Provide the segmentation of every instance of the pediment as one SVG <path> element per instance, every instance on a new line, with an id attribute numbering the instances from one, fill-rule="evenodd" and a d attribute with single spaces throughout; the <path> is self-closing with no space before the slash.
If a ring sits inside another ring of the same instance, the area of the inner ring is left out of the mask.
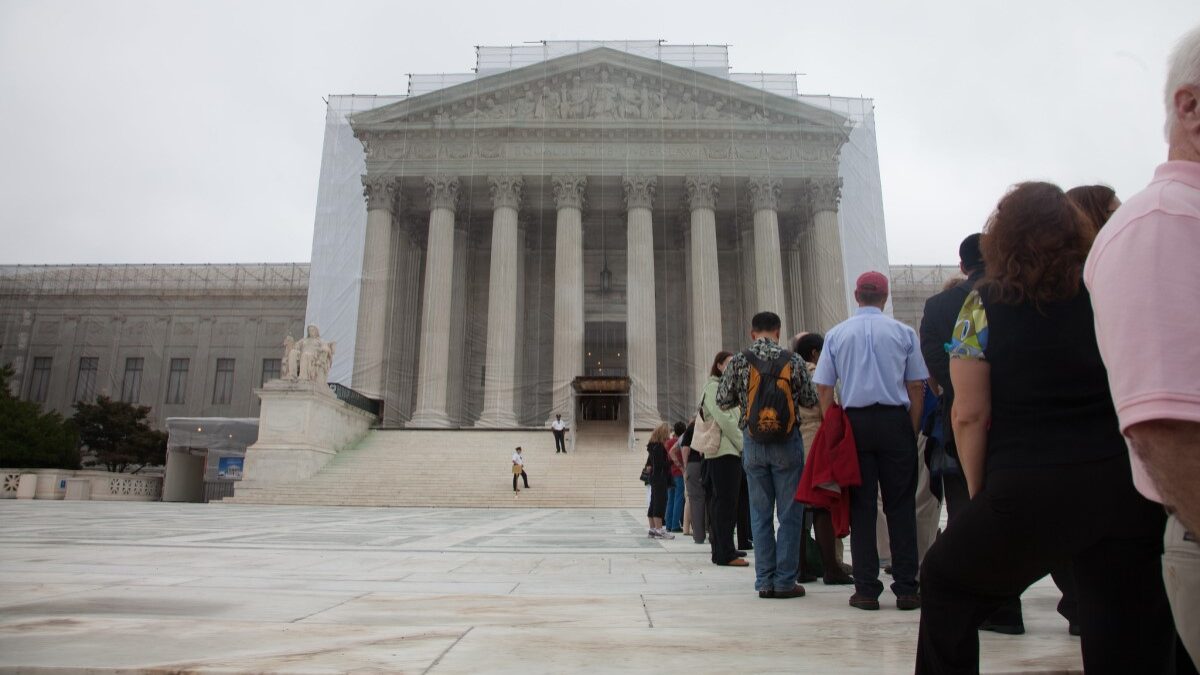
<path id="1" fill-rule="evenodd" d="M 400 128 L 460 129 L 510 127 L 655 127 L 804 126 L 840 129 L 849 123 L 845 117 L 798 101 L 705 73 L 605 47 L 601 47 L 462 83 L 352 116 L 350 121 L 356 132 L 391 131 Z"/>

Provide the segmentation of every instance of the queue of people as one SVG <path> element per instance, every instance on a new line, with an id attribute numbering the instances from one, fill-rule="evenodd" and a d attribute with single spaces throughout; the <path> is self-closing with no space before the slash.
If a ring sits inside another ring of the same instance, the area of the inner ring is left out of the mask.
<path id="1" fill-rule="evenodd" d="M 1200 287 L 1189 266 L 1200 254 L 1200 28 L 1185 36 L 1172 55 L 1166 90 L 1168 156 L 1147 188 L 1122 204 L 1111 187 L 1092 185 L 1065 190 L 1048 182 L 1022 182 L 1002 196 L 981 232 L 968 236 L 958 248 L 963 278 L 928 300 L 919 333 L 886 315 L 889 280 L 879 272 L 866 272 L 855 280 L 856 312 L 825 334 L 803 333 L 784 348 L 779 317 L 770 311 L 754 315 L 747 349 L 716 354 L 693 421 L 678 426 L 675 456 L 667 454 L 667 425 L 656 430 L 649 447 L 653 473 L 649 536 L 661 536 L 667 490 L 686 491 L 693 541 L 710 544 L 714 565 L 748 566 L 732 535 L 742 494 L 749 502 L 755 573 L 753 588 L 761 599 L 804 597 L 804 524 L 809 510 L 825 584 L 854 584 L 849 606 L 870 612 L 881 608 L 880 558 L 886 556 L 897 609 L 921 611 L 915 670 L 919 673 L 979 673 L 979 630 L 1022 634 L 1021 592 L 1050 574 L 1063 594 L 1058 608 L 1080 643 L 1086 673 L 1193 673 L 1200 651 Z M 854 478 L 832 486 L 839 511 L 806 507 L 796 499 L 809 452 L 838 452 L 852 435 L 853 457 L 821 457 L 821 466 L 855 464 Z M 928 491 L 946 504 L 949 524 L 936 536 L 918 536 L 918 502 Z M 848 510 L 852 576 L 843 569 L 833 523 Z M 839 442 L 809 447 L 830 419 L 847 421 Z M 875 541 L 879 521 L 887 528 L 886 545 Z"/>

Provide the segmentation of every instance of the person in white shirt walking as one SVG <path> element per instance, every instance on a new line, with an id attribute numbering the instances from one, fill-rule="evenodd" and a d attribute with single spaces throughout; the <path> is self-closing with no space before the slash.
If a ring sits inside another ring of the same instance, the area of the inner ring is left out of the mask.
<path id="1" fill-rule="evenodd" d="M 551 427 L 555 442 L 556 454 L 561 453 L 566 454 L 565 439 L 566 425 L 563 421 L 561 415 L 556 415 L 556 420 L 552 422 Z"/>
<path id="2" fill-rule="evenodd" d="M 522 452 L 522 448 L 518 446 L 512 456 L 513 489 L 514 493 L 519 493 L 518 482 L 518 478 L 523 480 L 525 489 L 529 489 L 529 484 L 527 475 L 524 469 L 524 462 Z"/>

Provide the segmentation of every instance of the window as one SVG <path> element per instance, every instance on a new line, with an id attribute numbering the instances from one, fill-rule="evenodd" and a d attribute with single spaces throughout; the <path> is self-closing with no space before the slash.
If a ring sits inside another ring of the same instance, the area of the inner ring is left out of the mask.
<path id="1" fill-rule="evenodd" d="M 124 376 L 122 386 L 121 401 L 128 403 L 139 403 L 142 374 L 144 363 L 144 359 L 139 357 L 126 358 Z"/>
<path id="2" fill-rule="evenodd" d="M 95 397 L 95 383 L 98 370 L 98 357 L 81 357 L 79 361 L 79 367 L 74 400 L 75 402 L 88 401 L 92 401 Z"/>
<path id="3" fill-rule="evenodd" d="M 166 404 L 183 404 L 185 401 L 185 396 L 187 384 L 187 378 L 189 366 L 189 359 L 185 358 L 171 358 L 170 363 L 166 400 Z"/>
<path id="4" fill-rule="evenodd" d="M 279 379 L 281 374 L 281 359 L 271 358 L 263 359 L 262 368 L 262 373 L 260 386 L 264 386 L 268 382 L 272 380 Z"/>
<path id="5" fill-rule="evenodd" d="M 222 359 L 220 358 L 216 360 L 216 374 L 214 383 L 213 400 L 213 404 L 230 404 L 232 397 L 234 369 L 235 359 Z"/>
<path id="6" fill-rule="evenodd" d="M 38 403 L 43 403 L 47 400 L 52 361 L 51 357 L 34 357 L 33 363 L 29 393 L 29 400 Z"/>

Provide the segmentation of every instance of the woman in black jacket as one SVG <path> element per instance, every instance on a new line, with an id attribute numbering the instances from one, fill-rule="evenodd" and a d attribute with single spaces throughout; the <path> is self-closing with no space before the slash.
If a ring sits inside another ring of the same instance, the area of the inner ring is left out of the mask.
<path id="1" fill-rule="evenodd" d="M 651 490 L 649 506 L 647 514 L 649 526 L 648 538 L 675 539 L 674 535 L 666 531 L 662 525 L 666 510 L 667 495 L 672 483 L 670 464 L 665 445 L 670 433 L 669 427 L 663 422 L 653 431 L 648 443 L 648 464 L 650 468 L 649 483 Z"/>

